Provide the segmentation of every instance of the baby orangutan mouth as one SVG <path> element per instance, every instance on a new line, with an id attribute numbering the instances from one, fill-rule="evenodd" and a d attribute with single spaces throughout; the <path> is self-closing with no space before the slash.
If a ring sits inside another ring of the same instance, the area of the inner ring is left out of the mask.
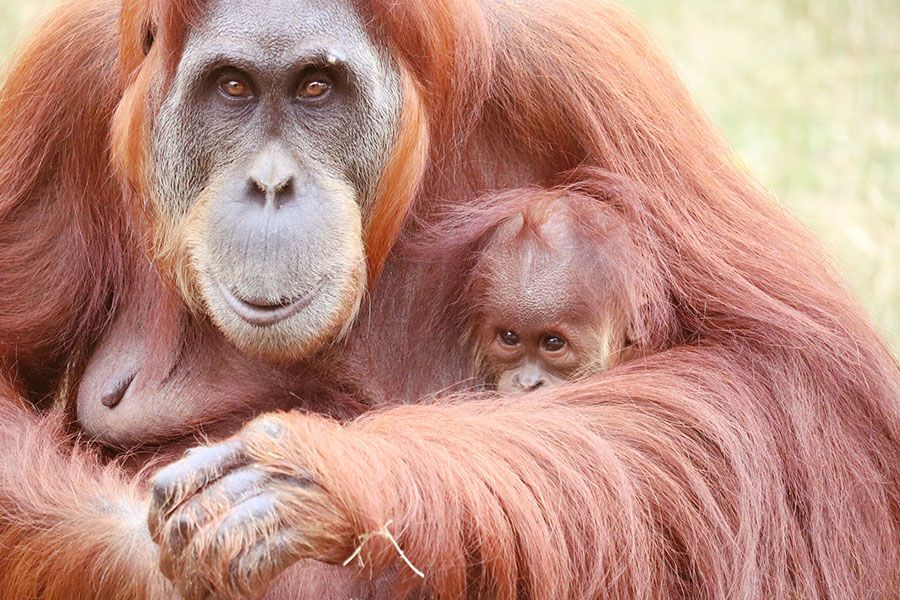
<path id="1" fill-rule="evenodd" d="M 242 299 L 222 283 L 218 283 L 219 290 L 223 298 L 231 309 L 242 319 L 252 325 L 259 327 L 270 327 L 282 322 L 296 315 L 310 305 L 322 288 L 327 278 L 323 277 L 307 292 L 300 297 L 274 302 L 262 299 Z"/>

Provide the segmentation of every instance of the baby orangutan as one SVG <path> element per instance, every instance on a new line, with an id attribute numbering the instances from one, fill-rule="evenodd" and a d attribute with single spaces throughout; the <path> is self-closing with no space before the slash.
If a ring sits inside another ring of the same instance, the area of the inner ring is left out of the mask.
<path id="1" fill-rule="evenodd" d="M 507 207 L 495 227 L 483 236 L 475 255 L 468 288 L 471 304 L 466 341 L 473 349 L 476 376 L 500 392 L 530 392 L 608 368 L 624 360 L 632 351 L 640 304 L 640 287 L 632 281 L 639 269 L 636 251 L 625 224 L 612 207 L 597 199 L 563 189 L 523 189 L 488 197 L 485 202 Z"/>

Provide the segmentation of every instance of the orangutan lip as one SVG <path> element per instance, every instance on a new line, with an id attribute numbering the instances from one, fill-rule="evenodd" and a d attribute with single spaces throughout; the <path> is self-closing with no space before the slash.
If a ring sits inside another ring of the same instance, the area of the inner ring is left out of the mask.
<path id="1" fill-rule="evenodd" d="M 217 282 L 221 294 L 232 310 L 241 318 L 252 325 L 260 327 L 270 327 L 286 320 L 299 313 L 310 305 L 326 281 L 324 275 L 307 293 L 298 298 L 279 303 L 269 304 L 249 301 L 240 298 L 223 284 Z"/>

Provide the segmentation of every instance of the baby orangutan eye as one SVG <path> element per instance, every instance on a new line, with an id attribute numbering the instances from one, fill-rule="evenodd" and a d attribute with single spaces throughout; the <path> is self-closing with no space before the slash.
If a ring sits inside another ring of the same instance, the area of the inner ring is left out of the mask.
<path id="1" fill-rule="evenodd" d="M 548 334 L 543 339 L 541 343 L 542 347 L 545 351 L 554 353 L 562 351 L 566 347 L 567 343 L 565 338 L 557 334 Z"/>
<path id="2" fill-rule="evenodd" d="M 499 333 L 499 339 L 503 345 L 511 347 L 518 346 L 520 342 L 519 336 L 514 332 L 510 330 L 504 330 Z"/>

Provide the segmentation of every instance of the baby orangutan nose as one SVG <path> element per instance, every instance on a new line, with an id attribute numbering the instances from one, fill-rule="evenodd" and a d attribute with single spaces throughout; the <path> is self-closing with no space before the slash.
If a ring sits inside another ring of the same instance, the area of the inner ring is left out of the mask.
<path id="1" fill-rule="evenodd" d="M 516 379 L 518 386 L 521 391 L 533 391 L 543 386 L 546 382 L 546 378 L 544 373 L 537 365 L 529 364 L 523 367 L 517 374 Z"/>
<path id="2" fill-rule="evenodd" d="M 502 374 L 497 382 L 497 390 L 502 393 L 526 393 L 535 391 L 552 383 L 552 378 L 537 364 L 528 362 L 517 368 L 508 371 Z"/>

